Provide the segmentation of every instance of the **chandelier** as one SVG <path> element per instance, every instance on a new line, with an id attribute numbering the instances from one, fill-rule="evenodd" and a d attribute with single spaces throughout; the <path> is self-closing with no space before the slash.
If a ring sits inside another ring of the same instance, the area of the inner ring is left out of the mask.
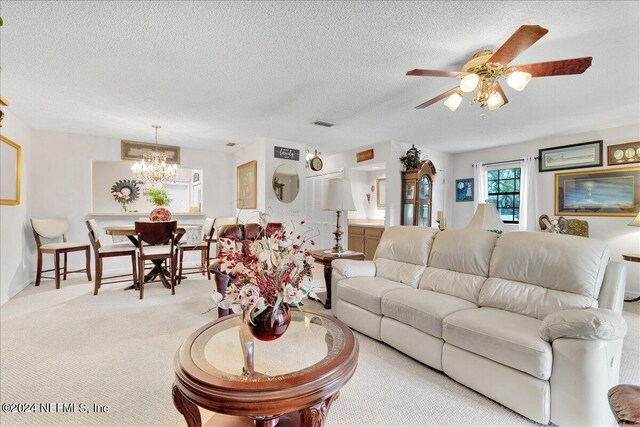
<path id="1" fill-rule="evenodd" d="M 155 130 L 155 144 L 154 149 L 143 154 L 143 159 L 137 162 L 131 167 L 134 177 L 138 180 L 151 183 L 173 182 L 177 174 L 177 164 L 167 164 L 167 155 L 161 152 L 157 151 L 158 139 L 158 129 L 162 126 L 158 125 L 151 125 Z"/>

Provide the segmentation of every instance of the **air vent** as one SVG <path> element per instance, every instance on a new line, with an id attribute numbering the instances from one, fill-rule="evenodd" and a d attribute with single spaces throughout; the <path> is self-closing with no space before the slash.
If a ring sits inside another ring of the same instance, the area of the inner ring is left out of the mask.
<path id="1" fill-rule="evenodd" d="M 320 126 L 327 127 L 332 127 L 335 125 L 332 123 L 321 121 L 315 121 L 313 124 Z"/>
<path id="2" fill-rule="evenodd" d="M 237 145 L 237 143 L 229 142 L 225 145 L 228 147 L 233 147 Z"/>

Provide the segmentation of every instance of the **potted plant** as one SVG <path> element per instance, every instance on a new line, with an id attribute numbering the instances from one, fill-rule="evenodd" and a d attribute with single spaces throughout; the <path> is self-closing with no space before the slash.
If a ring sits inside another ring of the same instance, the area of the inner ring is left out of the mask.
<path id="1" fill-rule="evenodd" d="M 171 212 L 165 207 L 170 204 L 172 200 L 169 196 L 167 190 L 160 188 L 150 188 L 146 190 L 146 194 L 150 202 L 156 207 L 151 212 L 149 216 L 150 220 L 154 222 L 167 221 L 171 221 Z"/>
<path id="2" fill-rule="evenodd" d="M 421 151 L 412 144 L 412 146 L 403 156 L 399 158 L 405 170 L 410 170 L 419 169 L 422 163 L 421 156 Z"/>

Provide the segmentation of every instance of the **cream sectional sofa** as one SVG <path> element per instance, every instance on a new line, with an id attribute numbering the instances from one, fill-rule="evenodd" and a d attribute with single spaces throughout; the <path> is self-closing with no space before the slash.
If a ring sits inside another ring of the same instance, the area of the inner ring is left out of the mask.
<path id="1" fill-rule="evenodd" d="M 441 232 L 433 228 L 397 226 L 385 230 L 373 261 L 337 260 L 333 262 L 332 289 L 334 314 L 354 329 L 390 345 L 425 364 L 442 371 L 455 380 L 537 422 L 564 425 L 615 425 L 607 402 L 607 390 L 617 383 L 623 338 L 627 327 L 621 316 L 626 273 L 621 262 L 609 262 L 610 252 L 605 243 L 594 239 L 537 232 L 510 232 L 500 236 L 492 232 L 450 229 Z"/>

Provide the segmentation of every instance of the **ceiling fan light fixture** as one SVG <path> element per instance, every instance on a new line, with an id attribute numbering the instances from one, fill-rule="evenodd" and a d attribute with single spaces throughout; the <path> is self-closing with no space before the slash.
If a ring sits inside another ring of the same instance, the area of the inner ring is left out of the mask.
<path id="1" fill-rule="evenodd" d="M 471 92 L 476 89 L 480 80 L 479 76 L 474 73 L 466 73 L 462 78 L 460 82 L 460 89 L 464 92 Z"/>
<path id="2" fill-rule="evenodd" d="M 514 69 L 510 69 L 505 72 L 505 76 L 507 84 L 514 89 L 518 91 L 522 91 L 528 84 L 532 77 L 530 73 L 518 71 Z"/>
<path id="3" fill-rule="evenodd" d="M 459 91 L 454 93 L 447 98 L 444 103 L 452 112 L 455 112 L 461 103 L 463 98 L 463 93 Z"/>
<path id="4" fill-rule="evenodd" d="M 504 100 L 500 94 L 496 91 L 495 91 L 488 97 L 487 102 L 487 107 L 491 110 L 495 110 L 499 109 L 503 104 L 504 106 Z"/>

